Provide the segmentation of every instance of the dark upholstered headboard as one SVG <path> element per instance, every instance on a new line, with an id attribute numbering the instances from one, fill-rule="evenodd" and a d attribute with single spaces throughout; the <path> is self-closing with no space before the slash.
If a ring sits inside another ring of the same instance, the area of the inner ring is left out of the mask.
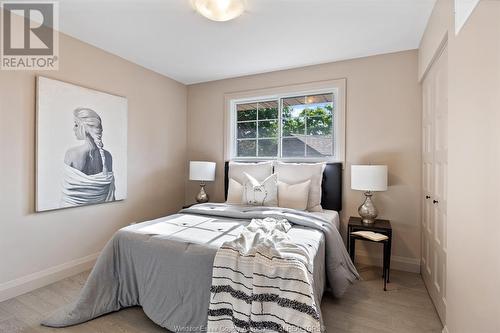
<path id="1" fill-rule="evenodd" d="M 342 163 L 327 163 L 323 174 L 322 189 L 322 200 L 321 204 L 324 209 L 333 210 L 340 212 L 342 209 Z M 228 174 L 229 170 L 229 162 L 225 162 L 225 176 L 224 180 L 225 184 L 225 198 L 227 199 L 228 188 L 229 182 Z"/>

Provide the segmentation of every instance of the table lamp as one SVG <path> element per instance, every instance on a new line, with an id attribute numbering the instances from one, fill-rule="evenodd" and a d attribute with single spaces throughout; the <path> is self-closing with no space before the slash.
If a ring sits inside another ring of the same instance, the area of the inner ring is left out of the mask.
<path id="1" fill-rule="evenodd" d="M 351 188 L 354 190 L 358 190 L 365 191 L 365 200 L 361 206 L 359 206 L 358 211 L 363 223 L 374 223 L 377 216 L 378 212 L 371 199 L 374 191 L 387 191 L 387 165 L 351 165 Z"/>
<path id="2" fill-rule="evenodd" d="M 205 182 L 210 181 L 215 181 L 216 162 L 196 161 L 190 161 L 189 175 L 189 179 L 195 181 L 200 181 L 200 191 L 195 198 L 198 203 L 204 203 L 209 201 L 209 197 L 205 190 Z"/>

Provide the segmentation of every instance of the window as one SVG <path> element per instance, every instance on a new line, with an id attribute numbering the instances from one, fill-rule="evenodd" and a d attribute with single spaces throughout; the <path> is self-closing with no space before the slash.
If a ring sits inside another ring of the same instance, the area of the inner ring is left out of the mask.
<path id="1" fill-rule="evenodd" d="M 278 103 L 275 99 L 269 101 L 262 101 L 254 103 L 248 103 L 236 104 L 237 134 L 237 157 L 278 157 L 279 123 L 279 112 Z"/>
<path id="2" fill-rule="evenodd" d="M 304 96 L 290 97 L 282 99 L 282 110 L 281 114 L 282 120 L 282 133 L 281 140 L 282 152 L 281 156 L 286 158 L 291 157 L 328 157 L 334 155 L 333 146 L 333 124 L 334 120 L 333 97 L 333 93 Z"/>
<path id="3" fill-rule="evenodd" d="M 244 160 L 252 159 L 257 160 L 275 159 L 294 160 L 343 160 L 343 135 L 344 131 L 343 120 L 343 103 L 339 103 L 343 90 L 343 86 L 334 86 L 330 88 L 311 91 L 304 93 L 284 93 L 259 97 L 233 98 L 227 97 L 230 116 L 228 125 L 230 129 L 227 142 L 229 146 L 229 159 Z"/>

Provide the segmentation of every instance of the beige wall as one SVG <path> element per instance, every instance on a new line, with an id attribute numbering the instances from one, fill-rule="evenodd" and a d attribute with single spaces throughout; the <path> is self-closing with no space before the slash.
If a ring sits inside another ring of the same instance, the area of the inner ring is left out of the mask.
<path id="1" fill-rule="evenodd" d="M 500 2 L 495 0 L 482 0 L 458 35 L 454 34 L 453 0 L 438 0 L 437 7 L 447 9 L 438 14 L 434 12 L 419 51 L 422 63 L 436 52 L 437 44 L 428 42 L 442 37 L 444 28 L 448 34 L 449 89 L 448 94 L 449 108 L 448 131 L 448 190 L 447 261 L 447 299 L 446 326 L 449 333 L 491 333 L 500 331 L 500 267 L 499 252 L 500 219 L 496 210 L 500 199 L 500 131 Z M 446 20 L 440 24 L 431 23 L 441 19 Z"/>
<path id="2" fill-rule="evenodd" d="M 436 51 L 447 38 L 448 30 L 452 25 L 453 20 L 452 16 L 453 12 L 453 0 L 437 0 L 420 44 L 419 51 L 419 79 L 422 79 L 432 63 L 436 55 Z"/>
<path id="3" fill-rule="evenodd" d="M 248 90 L 325 80 L 347 78 L 346 143 L 346 166 L 344 180 L 344 197 L 343 222 L 344 226 L 349 215 L 356 215 L 358 206 L 362 200 L 362 193 L 350 190 L 350 165 L 354 163 L 380 163 L 389 165 L 389 174 L 390 187 L 388 192 L 376 194 L 375 199 L 380 209 L 380 217 L 391 219 L 395 230 L 393 265 L 405 269 L 418 270 L 420 254 L 421 152 L 421 92 L 417 79 L 418 60 L 416 51 L 403 52 L 321 65 L 192 85 L 188 87 L 188 158 L 192 160 L 198 159 L 218 162 L 216 183 L 208 184 L 208 191 L 216 201 L 223 201 L 223 166 L 224 158 L 223 143 L 225 130 L 224 125 L 224 94 Z M 186 202 L 192 202 L 198 188 L 197 183 L 187 182 Z M 378 255 L 381 251 L 370 251 Z"/>
<path id="4" fill-rule="evenodd" d="M 483 332 L 500 332 L 500 231 L 500 217 L 497 210 L 500 202 L 500 24 L 500 2 L 493 0 L 482 0 L 460 32 L 458 36 L 450 38 L 449 49 L 450 82 L 449 95 L 449 189 L 448 212 L 448 251 L 447 326 L 450 333 Z"/>
<path id="5" fill-rule="evenodd" d="M 35 167 L 35 77 L 37 73 L 21 71 L 0 71 L 0 226 L 0 294 L 9 288 L 15 287 L 35 277 L 39 278 L 63 268 L 68 268 L 100 250 L 116 230 L 132 222 L 150 219 L 178 210 L 184 201 L 186 158 L 186 103 L 187 89 L 184 85 L 138 66 L 77 40 L 61 35 L 60 44 L 60 71 L 41 72 L 42 75 L 122 96 L 128 97 L 128 197 L 125 201 L 39 213 L 34 213 Z M 35 272 L 35 276 L 26 276 Z"/>

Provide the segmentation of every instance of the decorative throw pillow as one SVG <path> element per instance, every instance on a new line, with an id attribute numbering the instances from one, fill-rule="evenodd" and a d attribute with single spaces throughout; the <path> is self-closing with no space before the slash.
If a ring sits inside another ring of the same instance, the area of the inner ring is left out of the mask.
<path id="1" fill-rule="evenodd" d="M 273 174 L 265 179 L 264 181 L 260 182 L 249 174 L 245 173 L 247 179 L 244 185 L 243 204 L 259 206 L 278 206 L 277 197 L 277 175 Z"/>
<path id="2" fill-rule="evenodd" d="M 273 173 L 273 165 L 272 161 L 266 162 L 251 163 L 241 162 L 235 162 L 231 161 L 229 164 L 229 169 L 228 174 L 229 182 L 227 199 L 226 203 L 231 204 L 241 204 L 243 200 L 244 185 L 247 180 L 245 173 L 250 175 L 259 182 L 263 181 Z"/>
<path id="3" fill-rule="evenodd" d="M 279 207 L 296 209 L 299 210 L 306 210 L 307 208 L 310 188 L 311 180 L 306 181 L 301 183 L 295 184 L 289 184 L 279 181 L 278 182 L 278 203 Z"/>
<path id="4" fill-rule="evenodd" d="M 302 183 L 310 179 L 309 193 L 308 197 L 307 210 L 313 212 L 322 211 L 321 203 L 323 171 L 324 171 L 326 164 L 324 163 L 288 163 L 278 162 L 275 171 L 278 175 L 278 181 L 288 184 L 295 184 Z"/>

